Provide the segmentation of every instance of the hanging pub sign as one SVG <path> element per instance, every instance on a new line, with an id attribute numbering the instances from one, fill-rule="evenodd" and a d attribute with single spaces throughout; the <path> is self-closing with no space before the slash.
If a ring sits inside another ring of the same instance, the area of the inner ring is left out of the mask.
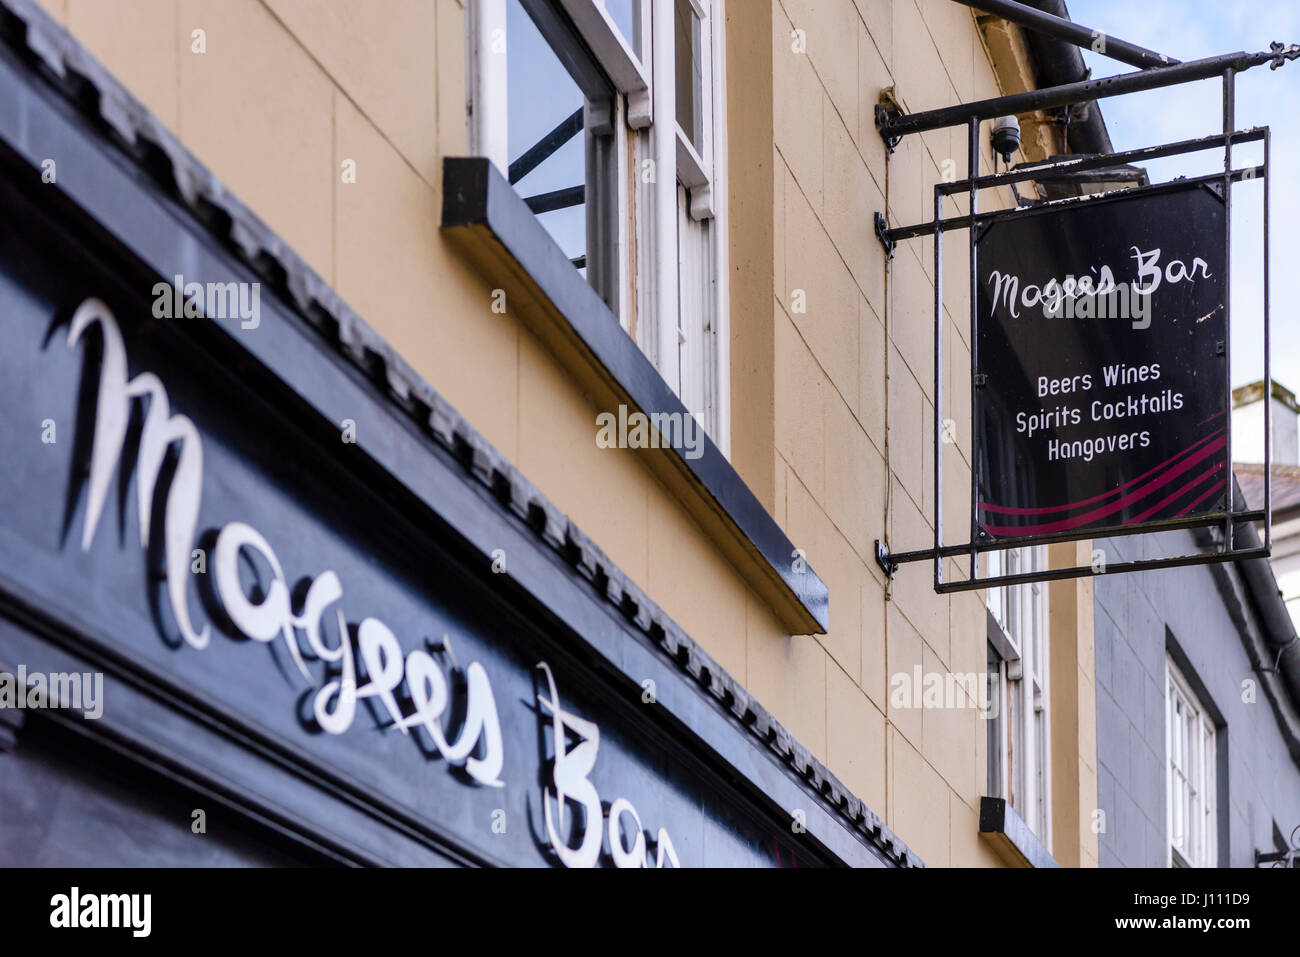
<path id="1" fill-rule="evenodd" d="M 896 549 L 884 538 L 875 540 L 875 560 L 888 579 L 905 563 L 931 562 L 936 593 L 1266 557 L 1271 553 L 1271 499 L 1250 512 L 1233 508 L 1230 467 L 1228 267 L 1233 186 L 1262 187 L 1262 362 L 1265 382 L 1271 381 L 1268 224 L 1270 128 L 1235 129 L 1236 76 L 1267 63 L 1273 70 L 1300 56 L 1300 46 L 1274 42 L 1267 51 L 1233 53 L 910 114 L 883 104 L 876 107 L 876 127 L 890 150 L 906 135 L 966 126 L 967 177 L 934 184 L 934 215 L 921 223 L 893 225 L 882 211 L 875 215 L 875 230 L 889 257 L 900 241 L 932 236 L 933 275 L 944 275 L 944 233 L 964 229 L 970 242 L 971 469 L 969 542 L 952 541 L 944 535 L 944 443 L 956 440 L 944 394 L 944 283 L 934 283 L 933 540 L 924 548 Z M 1213 78 L 1222 80 L 1222 132 L 1118 152 L 1079 153 L 1011 165 L 1019 142 L 1017 116 Z M 1225 530 L 1216 548 L 1013 574 L 981 574 L 979 555 L 1030 542 L 1064 541 L 1219 524 Z M 1074 193 L 1130 164 L 1221 150 L 1222 171 L 1103 193 Z M 979 193 L 1028 182 L 1070 184 L 1067 198 L 981 212 Z M 985 131 L 1008 168 L 981 173 Z M 1251 143 L 1262 147 L 1263 163 L 1239 166 L 1232 151 Z M 1245 522 L 1260 522 L 1263 541 L 1237 543 L 1236 529 Z M 945 217 L 945 198 L 968 197 L 968 213 Z M 958 558 L 956 574 L 944 561 Z"/>
<path id="2" fill-rule="evenodd" d="M 1227 487 L 1225 257 L 1225 204 L 1217 189 L 1201 183 L 1131 197 L 1079 203 L 1059 211 L 991 222 L 977 238 L 977 363 L 974 413 L 978 534 L 987 540 L 1092 534 L 1224 512 Z"/>

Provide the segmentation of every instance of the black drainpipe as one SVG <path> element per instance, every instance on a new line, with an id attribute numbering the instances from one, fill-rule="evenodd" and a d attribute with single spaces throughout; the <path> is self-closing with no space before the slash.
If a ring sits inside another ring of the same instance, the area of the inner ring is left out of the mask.
<path id="1" fill-rule="evenodd" d="M 1268 558 L 1255 558 L 1224 565 L 1211 565 L 1221 594 L 1239 629 L 1239 635 L 1265 694 L 1272 707 L 1285 743 L 1295 763 L 1300 767 L 1300 638 L 1281 595 Z M 1261 547 L 1259 536 L 1253 523 L 1238 523 L 1235 528 L 1236 546 L 1247 550 Z M 1216 547 L 1209 529 L 1195 531 L 1197 542 L 1204 548 Z M 1248 505 L 1234 480 L 1234 509 L 1245 511 Z M 1240 594 L 1233 585 L 1231 570 L 1234 565 L 1245 594 Z"/>
<path id="2" fill-rule="evenodd" d="M 1024 28 L 1023 34 L 1034 63 L 1039 87 L 1056 86 L 1088 79 L 1090 71 L 1086 68 L 1080 49 L 1073 44 Z M 1070 121 L 1067 128 L 1066 142 L 1070 154 L 1109 153 L 1114 151 L 1099 105 L 1095 101 L 1070 106 Z M 1068 19 L 1069 13 L 1064 0 L 1020 0 L 1027 5 L 1056 16 Z M 1122 64 L 1116 64 L 1120 69 L 1116 72 L 1123 72 Z"/>
<path id="3" fill-rule="evenodd" d="M 1278 675 L 1289 694 L 1293 706 L 1300 713 L 1300 637 L 1282 595 L 1268 559 L 1257 558 L 1238 562 L 1238 567 L 1254 602 L 1260 621 L 1265 654 L 1264 668 Z M 1254 524 L 1237 525 L 1237 534 L 1241 536 L 1240 548 L 1256 548 L 1261 544 Z M 1238 507 L 1246 507 L 1243 499 Z"/>

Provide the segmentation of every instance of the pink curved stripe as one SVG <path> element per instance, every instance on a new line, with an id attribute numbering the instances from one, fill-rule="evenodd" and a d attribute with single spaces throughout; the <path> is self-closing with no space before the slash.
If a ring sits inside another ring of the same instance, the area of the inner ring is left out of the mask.
<path id="1" fill-rule="evenodd" d="M 1159 502 L 1147 509 L 1125 524 L 1128 525 L 1139 524 L 1207 479 L 1222 471 L 1225 463 L 1221 461 L 1178 488 Z"/>
<path id="2" fill-rule="evenodd" d="M 1168 484 L 1202 460 L 1226 446 L 1226 439 L 1219 439 L 1185 459 L 1155 479 L 1112 503 L 1075 517 L 1054 522 L 1028 526 L 1000 526 L 982 525 L 984 529 L 992 535 L 1020 536 L 1061 532 L 1080 527 L 1120 511 L 1128 505 L 1140 500 Z"/>
<path id="3" fill-rule="evenodd" d="M 1103 500 L 1157 473 L 1205 443 L 1223 433 L 1224 429 L 1219 429 L 1141 475 L 1115 488 L 1096 496 L 1065 505 L 1036 508 L 1029 508 L 1002 506 L 985 503 L 979 503 L 980 510 L 988 513 L 1010 515 L 1040 515 L 1071 510 Z"/>
<path id="4" fill-rule="evenodd" d="M 1182 517 L 1193 509 L 1205 499 L 1225 488 L 1228 480 L 1224 479 L 1219 482 L 1212 487 L 1205 493 L 1189 504 L 1174 516 L 1176 519 Z"/>

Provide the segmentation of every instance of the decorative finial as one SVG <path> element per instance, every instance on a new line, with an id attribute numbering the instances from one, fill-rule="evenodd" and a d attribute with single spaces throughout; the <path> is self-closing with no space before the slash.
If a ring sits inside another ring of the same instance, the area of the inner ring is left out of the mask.
<path id="1" fill-rule="evenodd" d="M 1288 46 L 1276 41 L 1269 44 L 1273 55 L 1270 65 L 1270 70 L 1275 70 L 1282 66 L 1286 60 L 1295 60 L 1300 57 L 1300 44 L 1292 44 Z"/>

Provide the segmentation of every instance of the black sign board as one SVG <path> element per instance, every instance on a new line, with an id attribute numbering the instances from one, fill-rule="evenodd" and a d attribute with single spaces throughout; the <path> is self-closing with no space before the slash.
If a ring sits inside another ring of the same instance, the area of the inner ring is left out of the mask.
<path id="1" fill-rule="evenodd" d="M 1086 203 L 1060 211 L 994 222 L 978 237 L 977 368 L 974 414 L 978 529 L 986 540 L 1094 534 L 1223 512 L 1227 479 L 1225 206 L 1215 188 L 1191 184 L 1164 192 Z"/>

